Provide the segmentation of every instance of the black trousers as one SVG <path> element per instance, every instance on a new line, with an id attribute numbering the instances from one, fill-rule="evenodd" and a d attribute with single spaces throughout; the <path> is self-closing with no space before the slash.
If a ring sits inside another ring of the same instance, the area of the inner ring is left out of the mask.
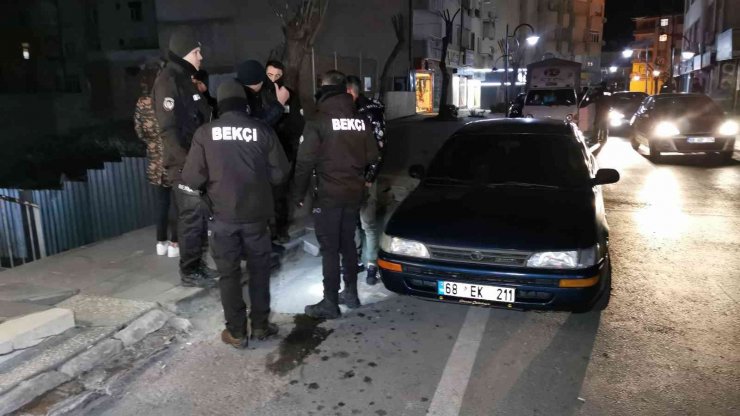
<path id="1" fill-rule="evenodd" d="M 244 256 L 247 260 L 247 269 L 249 273 L 249 295 L 251 307 L 250 316 L 253 329 L 261 329 L 266 327 L 270 311 L 270 288 L 269 283 L 270 271 L 271 241 L 267 222 L 244 224 L 229 223 L 213 220 L 209 225 L 211 246 L 214 259 L 221 277 L 219 282 L 221 297 L 227 328 L 233 335 L 246 335 L 246 306 L 243 296 L 241 280 L 242 275 L 241 260 Z"/>
<path id="2" fill-rule="evenodd" d="M 317 239 L 320 245 L 323 272 L 324 298 L 338 304 L 338 293 L 340 286 L 340 253 L 342 265 L 345 271 L 344 276 L 345 286 L 357 286 L 358 259 L 354 237 L 359 213 L 359 207 L 341 207 L 337 208 L 315 208 L 313 212 Z"/>
<path id="3" fill-rule="evenodd" d="M 170 241 L 174 243 L 178 243 L 177 220 L 177 211 L 172 188 L 167 186 L 155 185 L 157 189 L 157 196 L 156 229 L 157 241 Z"/>
<path id="4" fill-rule="evenodd" d="M 178 211 L 178 233 L 180 253 L 180 269 L 181 273 L 188 274 L 197 271 L 203 264 L 203 257 L 206 246 L 207 248 L 208 216 L 208 212 L 199 192 L 190 191 L 188 187 L 181 184 L 176 184 L 173 188 Z"/>

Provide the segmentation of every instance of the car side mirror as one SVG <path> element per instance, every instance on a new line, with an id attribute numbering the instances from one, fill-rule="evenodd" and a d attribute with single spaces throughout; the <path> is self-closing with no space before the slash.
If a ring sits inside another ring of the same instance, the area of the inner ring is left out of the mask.
<path id="1" fill-rule="evenodd" d="M 618 182 L 620 179 L 620 175 L 618 171 L 614 169 L 599 169 L 597 172 L 595 177 L 592 181 L 593 185 L 599 185 L 612 184 Z"/>
<path id="2" fill-rule="evenodd" d="M 424 178 L 426 172 L 424 166 L 420 165 L 416 164 L 418 165 L 414 165 L 409 168 L 409 176 L 413 178 L 418 179 L 420 180 Z"/>

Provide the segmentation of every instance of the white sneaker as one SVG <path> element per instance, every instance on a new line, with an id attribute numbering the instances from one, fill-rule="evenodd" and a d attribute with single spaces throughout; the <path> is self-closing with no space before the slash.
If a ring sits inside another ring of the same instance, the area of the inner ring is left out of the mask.
<path id="1" fill-rule="evenodd" d="M 179 246 L 177 246 L 169 245 L 167 251 L 167 256 L 171 258 L 175 258 L 179 257 Z"/>
<path id="2" fill-rule="evenodd" d="M 158 242 L 156 246 L 156 250 L 157 254 L 158 255 L 162 256 L 167 254 L 168 252 L 169 242 L 167 241 L 163 241 L 165 242 Z"/>

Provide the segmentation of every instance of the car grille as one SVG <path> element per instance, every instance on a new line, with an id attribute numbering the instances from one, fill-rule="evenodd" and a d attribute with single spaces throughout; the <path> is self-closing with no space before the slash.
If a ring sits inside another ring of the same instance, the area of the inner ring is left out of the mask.
<path id="1" fill-rule="evenodd" d="M 482 250 L 464 249 L 434 246 L 428 246 L 430 253 L 432 259 L 460 263 L 505 266 L 513 266 L 520 267 L 525 266 L 528 259 L 532 253 L 512 250 L 500 250 L 496 251 Z"/>
<path id="2" fill-rule="evenodd" d="M 415 266 L 404 266 L 404 272 L 421 277 L 430 278 L 437 280 L 449 279 L 470 282 L 493 283 L 498 283 L 524 285 L 548 286 L 557 287 L 560 282 L 556 279 L 549 279 L 506 276 L 498 276 L 471 274 L 428 269 Z"/>

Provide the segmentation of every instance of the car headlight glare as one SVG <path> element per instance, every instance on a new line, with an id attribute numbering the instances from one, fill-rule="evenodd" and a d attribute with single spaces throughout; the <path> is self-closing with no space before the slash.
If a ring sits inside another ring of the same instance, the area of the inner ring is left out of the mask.
<path id="1" fill-rule="evenodd" d="M 382 250 L 388 253 L 411 257 L 424 258 L 430 258 L 429 252 L 425 245 L 419 242 L 399 238 L 382 234 L 379 245 Z"/>
<path id="2" fill-rule="evenodd" d="M 659 137 L 664 138 L 675 136 L 680 134 L 680 132 L 676 125 L 672 122 L 666 121 L 662 121 L 657 124 L 654 131 L 655 136 Z"/>
<path id="3" fill-rule="evenodd" d="M 532 255 L 527 262 L 527 267 L 541 268 L 564 269 L 572 269 L 585 268 L 593 266 L 597 263 L 598 254 L 598 244 L 589 248 L 585 249 L 565 251 L 561 251 L 539 252 Z"/>
<path id="4" fill-rule="evenodd" d="M 740 128 L 737 122 L 731 120 L 727 120 L 720 126 L 719 130 L 719 134 L 723 136 L 732 136 L 737 135 Z"/>
<path id="5" fill-rule="evenodd" d="M 620 120 L 625 118 L 625 115 L 622 113 L 618 111 L 614 110 L 610 110 L 608 116 L 609 119 L 612 120 L 616 120 L 614 119 Z"/>
<path id="6" fill-rule="evenodd" d="M 572 122 L 573 120 L 573 115 L 571 114 L 567 114 L 565 118 L 566 121 L 568 122 Z"/>

